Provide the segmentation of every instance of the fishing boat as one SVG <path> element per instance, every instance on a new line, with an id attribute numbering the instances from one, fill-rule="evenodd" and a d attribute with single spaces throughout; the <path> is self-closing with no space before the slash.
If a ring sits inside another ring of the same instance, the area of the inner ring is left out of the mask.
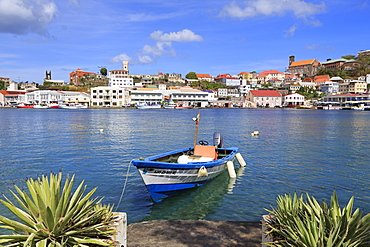
<path id="1" fill-rule="evenodd" d="M 152 102 L 140 102 L 136 104 L 136 108 L 139 109 L 159 109 L 163 107 L 159 104 Z"/>
<path id="2" fill-rule="evenodd" d="M 87 105 L 85 105 L 78 103 L 62 103 L 64 104 L 59 104 L 58 108 L 63 109 L 86 109 L 87 107 Z"/>
<path id="3" fill-rule="evenodd" d="M 190 105 L 186 105 L 182 104 L 183 105 L 178 105 L 174 108 L 177 109 L 193 109 L 194 107 Z"/>
<path id="4" fill-rule="evenodd" d="M 34 105 L 36 104 L 26 103 L 19 103 L 19 104 L 15 106 L 18 108 L 34 108 Z"/>
<path id="5" fill-rule="evenodd" d="M 195 136 L 194 146 L 174 151 L 171 151 L 141 159 L 132 160 L 132 164 L 136 167 L 140 174 L 142 179 L 148 190 L 153 201 L 158 202 L 169 196 L 177 193 L 183 190 L 203 185 L 207 182 L 221 174 L 228 169 L 231 177 L 235 177 L 235 173 L 233 161 L 236 156 L 240 165 L 244 166 L 245 163 L 238 151 L 238 147 L 222 148 L 222 137 L 219 132 L 215 132 L 213 136 L 213 145 L 208 145 L 208 141 L 200 140 L 197 144 Z"/>
<path id="6" fill-rule="evenodd" d="M 38 103 L 40 104 L 35 104 L 33 107 L 33 108 L 38 109 L 49 109 L 49 106 L 45 103 Z"/>
<path id="7" fill-rule="evenodd" d="M 170 103 L 168 104 L 164 104 L 163 107 L 165 109 L 175 109 L 177 106 L 178 105 L 174 103 Z"/>
<path id="8" fill-rule="evenodd" d="M 341 103 L 339 102 L 325 101 L 321 101 L 316 103 L 316 109 L 321 110 L 340 110 L 341 108 Z"/>

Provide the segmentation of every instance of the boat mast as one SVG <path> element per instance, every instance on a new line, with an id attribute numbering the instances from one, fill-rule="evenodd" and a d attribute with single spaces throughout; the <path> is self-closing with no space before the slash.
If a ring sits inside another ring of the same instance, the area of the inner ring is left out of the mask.
<path id="1" fill-rule="evenodd" d="M 198 112 L 197 116 L 192 119 L 195 121 L 196 125 L 194 137 L 194 148 L 195 148 L 197 140 L 198 132 L 199 125 L 198 124 L 200 120 L 200 110 L 198 110 Z"/>

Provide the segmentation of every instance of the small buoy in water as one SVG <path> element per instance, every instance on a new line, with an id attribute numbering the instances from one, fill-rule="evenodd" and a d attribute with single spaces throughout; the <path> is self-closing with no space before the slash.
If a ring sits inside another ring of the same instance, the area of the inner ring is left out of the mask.
<path id="1" fill-rule="evenodd" d="M 100 129 L 100 132 L 104 132 L 104 129 Z"/>
<path id="2" fill-rule="evenodd" d="M 250 134 L 253 136 L 258 136 L 259 135 L 259 131 L 254 131 L 254 132 Z"/>

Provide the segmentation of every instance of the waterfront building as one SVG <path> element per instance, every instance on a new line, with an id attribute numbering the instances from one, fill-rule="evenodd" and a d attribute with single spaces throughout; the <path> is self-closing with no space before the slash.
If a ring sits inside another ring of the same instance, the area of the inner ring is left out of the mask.
<path id="1" fill-rule="evenodd" d="M 304 105 L 305 100 L 305 96 L 302 95 L 297 93 L 292 93 L 284 96 L 284 101 L 283 105 L 287 107 L 292 107 Z"/>
<path id="2" fill-rule="evenodd" d="M 253 106 L 260 107 L 281 107 L 282 105 L 282 97 L 281 93 L 275 90 L 250 90 L 247 96 L 246 97 L 246 101 L 252 102 L 252 108 Z"/>
<path id="3" fill-rule="evenodd" d="M 295 61 L 295 57 L 290 55 L 289 60 L 289 66 L 286 72 L 292 74 L 298 74 L 304 77 L 308 77 L 316 75 L 321 66 L 320 62 L 318 60 L 314 59 L 307 60 L 301 61 Z"/>
<path id="4" fill-rule="evenodd" d="M 22 96 L 23 95 L 19 95 L 18 99 L 18 103 L 37 103 L 35 104 L 42 103 L 78 103 L 89 106 L 90 104 L 90 95 L 86 93 L 82 92 L 68 91 L 63 91 L 41 90 L 37 90 L 35 91 L 26 93 Z"/>
<path id="5" fill-rule="evenodd" d="M 214 100 L 213 92 L 197 90 L 190 87 L 182 87 L 177 89 L 167 90 L 166 85 L 162 84 L 157 86 L 159 88 L 142 88 L 135 90 L 130 90 L 130 104 L 136 104 L 140 102 L 155 103 L 161 103 L 165 101 L 171 102 L 175 102 L 180 105 L 189 106 L 196 106 L 203 107 L 207 106 L 210 100 Z"/>
<path id="6" fill-rule="evenodd" d="M 23 91 L 14 91 L 4 90 L 0 90 L 0 107 L 9 106 L 13 106 L 19 103 L 18 99 L 27 92 Z"/>
<path id="7" fill-rule="evenodd" d="M 138 104 L 139 102 L 156 103 L 156 104 L 160 103 L 164 101 L 164 98 L 163 91 L 156 88 L 138 88 L 138 89 L 130 91 L 130 100 L 129 98 L 130 104 Z"/>
<path id="8" fill-rule="evenodd" d="M 114 86 L 109 86 L 105 87 L 99 87 L 91 88 L 91 106 L 96 107 L 120 107 L 124 106 L 128 104 L 129 90 L 125 89 L 125 88 Z"/>
<path id="9" fill-rule="evenodd" d="M 337 94 L 335 95 L 328 95 L 323 97 L 323 101 L 338 102 L 353 101 L 370 100 L 370 95 L 368 94 Z"/>
<path id="10" fill-rule="evenodd" d="M 61 101 L 64 103 L 77 103 L 89 106 L 90 104 L 90 98 L 91 100 L 90 94 L 83 92 L 65 91 L 57 91 L 61 93 Z"/>
<path id="11" fill-rule="evenodd" d="M 50 103 L 54 103 L 63 102 L 64 100 L 62 96 L 64 94 L 60 93 L 63 91 L 40 90 L 37 90 L 35 91 L 26 93 L 25 96 L 24 100 L 19 102 L 39 104 L 42 103 L 48 104 Z"/>

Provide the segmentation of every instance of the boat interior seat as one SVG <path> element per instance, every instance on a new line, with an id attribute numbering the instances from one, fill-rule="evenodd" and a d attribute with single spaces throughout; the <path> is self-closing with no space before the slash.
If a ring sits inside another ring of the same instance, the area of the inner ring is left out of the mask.
<path id="1" fill-rule="evenodd" d="M 216 160 L 218 155 L 216 149 L 216 147 L 214 146 L 196 145 L 194 148 L 194 154 L 195 156 L 199 156 L 211 158 L 214 160 Z"/>

